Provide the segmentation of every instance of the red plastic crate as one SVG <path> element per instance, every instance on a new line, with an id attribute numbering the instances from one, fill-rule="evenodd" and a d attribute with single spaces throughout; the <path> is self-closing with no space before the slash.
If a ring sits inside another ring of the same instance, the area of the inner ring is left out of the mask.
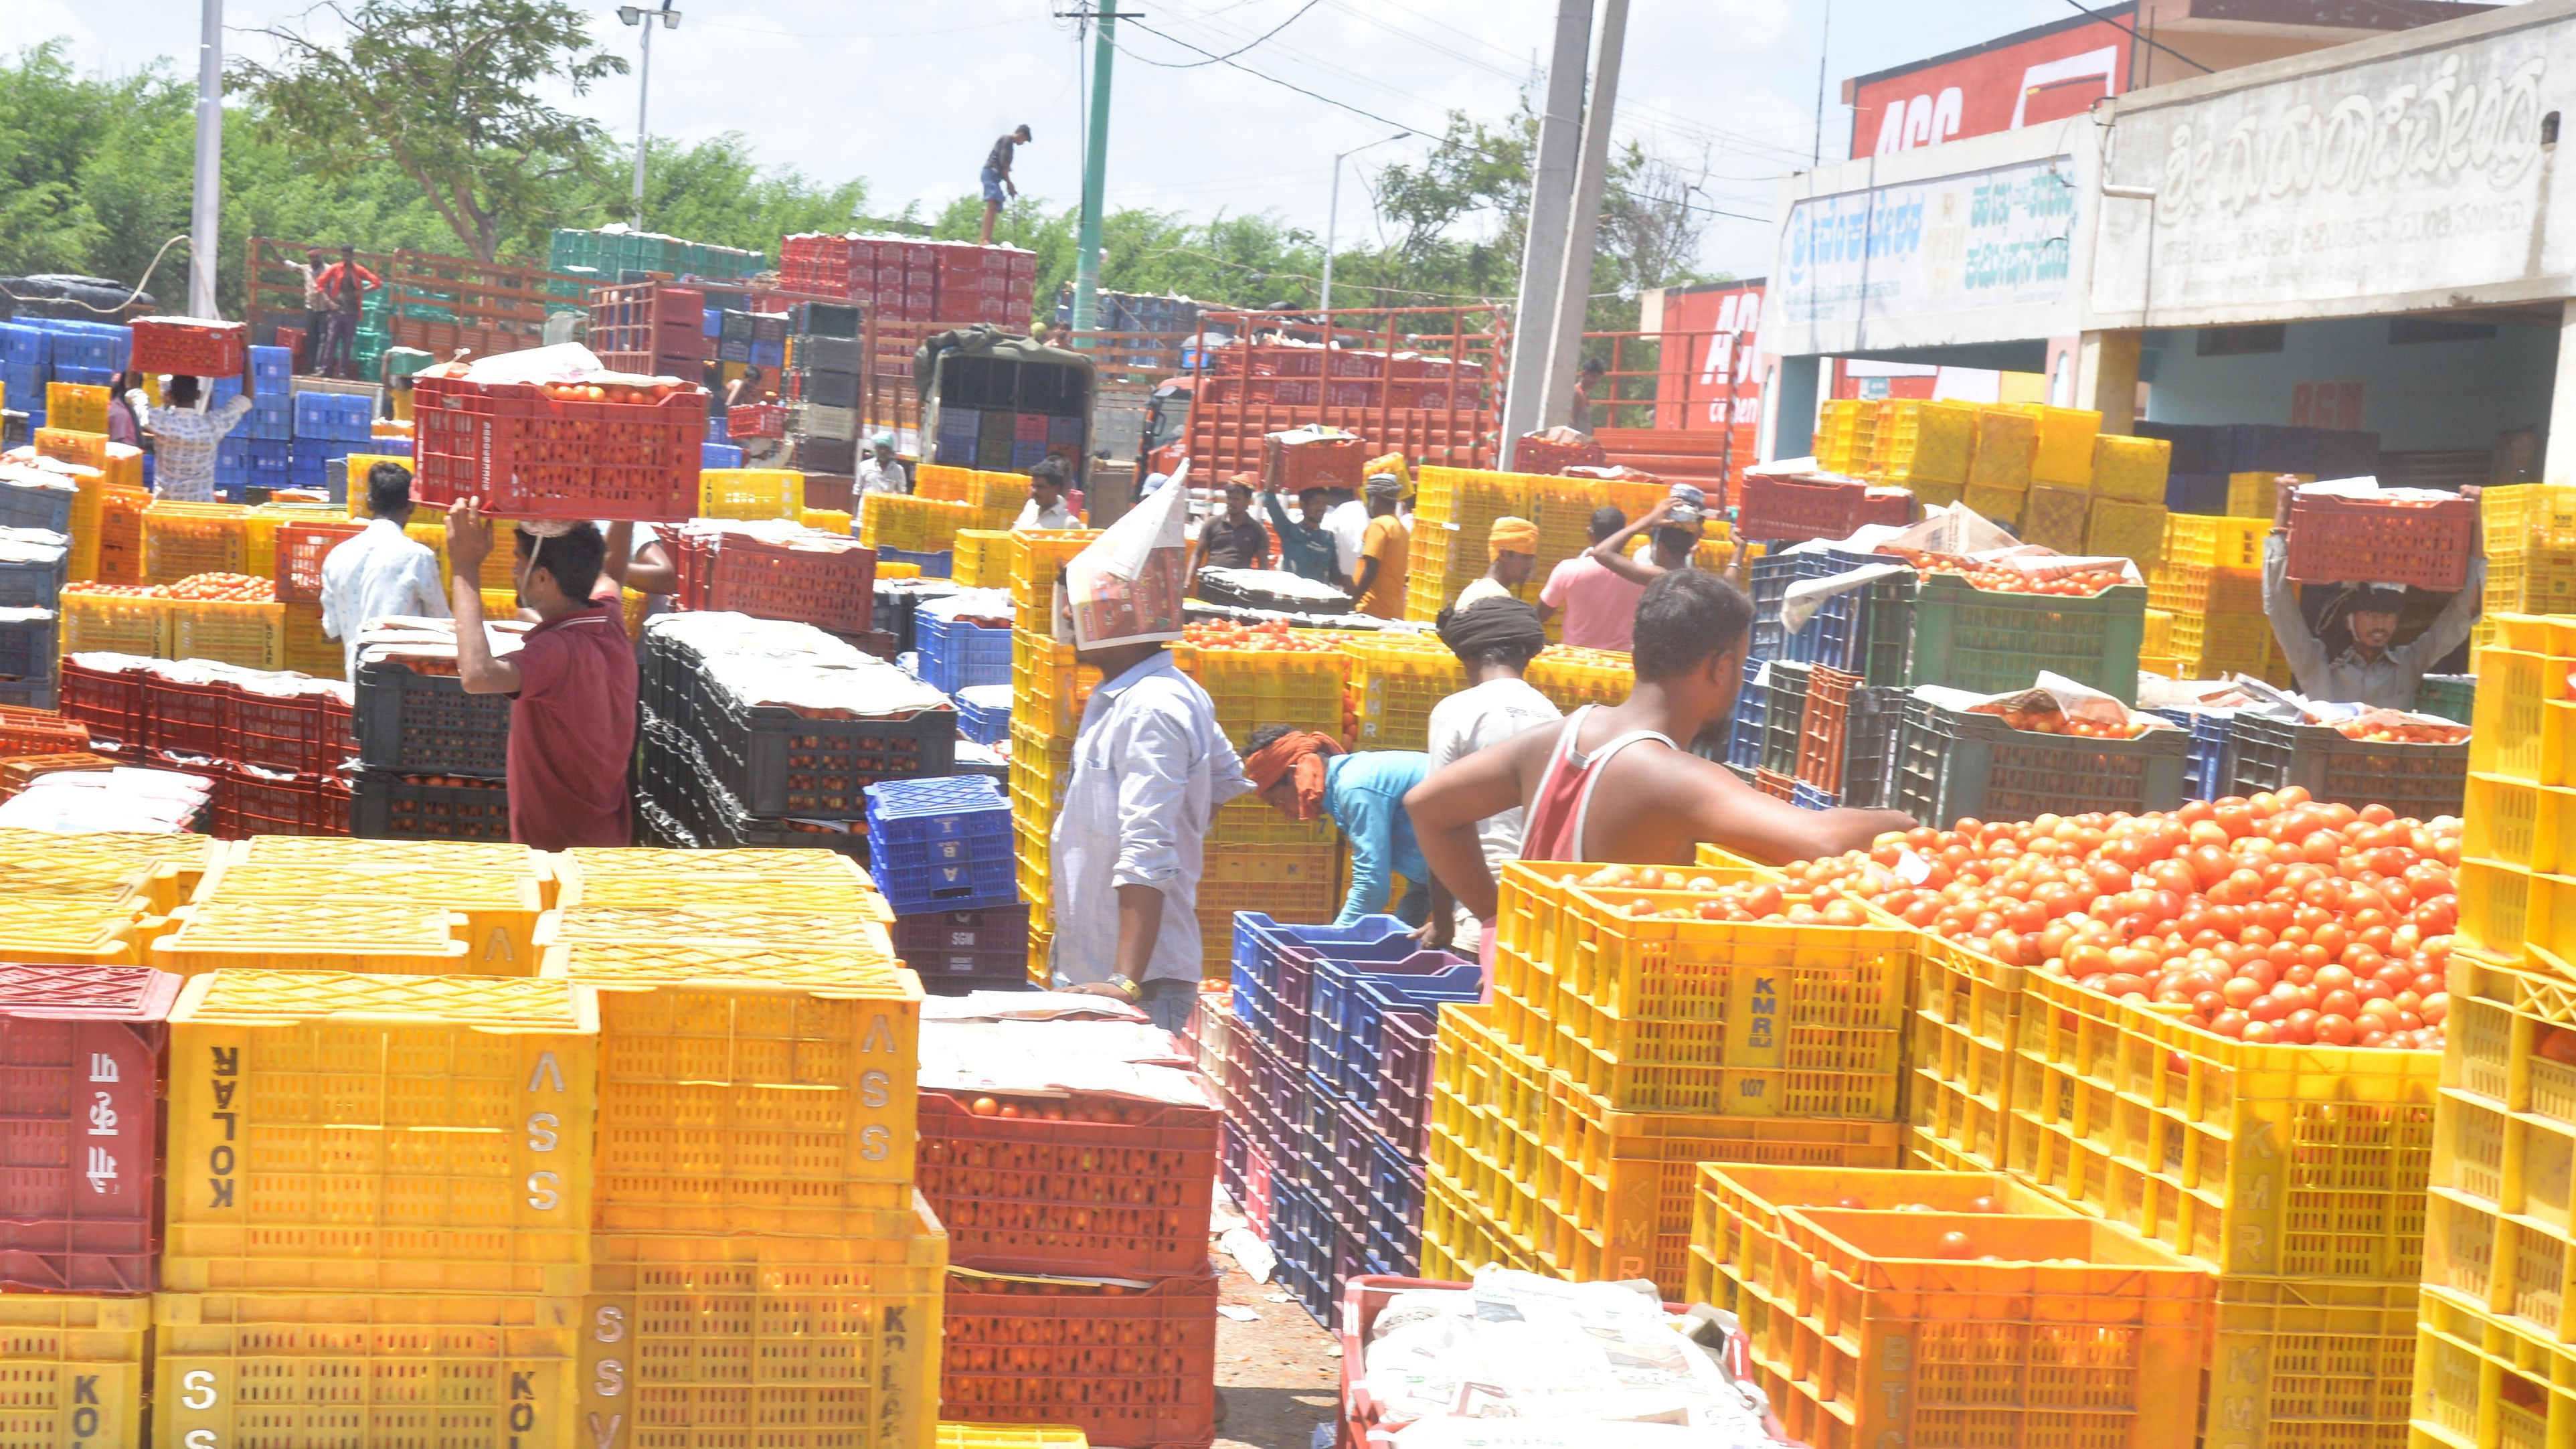
<path id="1" fill-rule="evenodd" d="M 341 780 L 326 776 L 265 771 L 253 766 L 237 766 L 227 771 L 220 793 L 214 835 L 235 841 L 257 835 L 313 836 L 347 834 L 349 787 Z"/>
<path id="2" fill-rule="evenodd" d="M 133 320 L 130 367 L 148 372 L 207 377 L 238 376 L 245 370 L 247 327 L 241 323 L 154 315 Z"/>
<path id="3" fill-rule="evenodd" d="M 1862 682 L 1860 676 L 1819 665 L 1810 670 L 1805 709 L 1802 718 L 1795 778 L 1832 794 L 1840 795 L 1851 690 Z"/>
<path id="4" fill-rule="evenodd" d="M 159 1085 L 166 1048 L 166 1018 L 183 982 L 170 973 L 130 967 L 0 965 L 0 1182 L 0 1286 L 19 1291 L 124 1294 L 154 1290 L 159 1162 Z"/>
<path id="5" fill-rule="evenodd" d="M 478 385 L 458 379 L 423 379 L 416 387 L 415 421 L 421 458 L 414 488 L 422 502 L 444 506 L 464 497 L 479 497 L 486 512 L 506 518 L 593 519 L 670 522 L 688 519 L 696 512 L 708 397 L 703 388 L 686 384 L 657 403 L 579 402 L 548 397 L 538 386 L 521 384 Z"/>
<path id="6" fill-rule="evenodd" d="M 687 608 L 739 612 L 755 617 L 803 622 L 839 634 L 862 634 L 872 629 L 876 552 L 851 540 L 799 548 L 729 531 L 716 538 L 693 538 L 684 562 L 675 552 Z"/>
<path id="7" fill-rule="evenodd" d="M 784 438 L 788 410 L 780 404 L 744 404 L 727 409 L 727 433 L 729 438 Z"/>
<path id="8" fill-rule="evenodd" d="M 1873 486 L 1867 490 L 1856 516 L 1856 526 L 1874 524 L 1903 527 L 1915 521 L 1915 497 L 1909 490 Z"/>
<path id="9" fill-rule="evenodd" d="M 922 1091 L 919 1110 L 921 1149 L 918 1184 L 948 1230 L 951 1264 L 1001 1271 L 1136 1277 L 1198 1272 L 1207 1261 L 1208 1220 L 1218 1155 L 1217 1113 L 1208 1108 L 1123 1103 L 1124 1113 L 1144 1120 L 1116 1124 L 978 1116 L 951 1093 Z"/>
<path id="10" fill-rule="evenodd" d="M 1525 435 L 1515 442 L 1513 450 L 1514 471 L 1525 474 L 1556 474 L 1566 467 L 1579 466 L 1603 467 L 1608 465 L 1606 451 L 1596 442 L 1573 444 L 1559 442 L 1532 435 Z"/>
<path id="11" fill-rule="evenodd" d="M 142 743 L 152 749 L 210 759 L 228 759 L 233 752 L 225 733 L 230 687 L 223 684 L 194 684 L 168 678 L 156 671 L 144 676 L 147 737 Z"/>
<path id="12" fill-rule="evenodd" d="M 346 737 L 347 713 L 344 708 L 335 720 L 330 707 L 338 703 L 336 695 L 320 692 L 274 694 L 236 687 L 225 694 L 226 715 L 222 738 L 229 743 L 228 759 L 274 771 L 301 774 L 327 773 L 344 767 L 353 751 Z"/>
<path id="13" fill-rule="evenodd" d="M 12 707 L 0 707 L 0 757 L 62 753 L 86 750 L 91 746 L 86 726 L 59 713 Z"/>
<path id="14" fill-rule="evenodd" d="M 2466 586 L 2470 559 L 2477 554 L 2481 514 L 2476 500 L 2457 498 L 2427 503 L 2386 502 L 2318 495 L 2302 489 L 2295 494 L 2288 513 L 2287 576 L 2296 582 L 2382 582 L 2455 593 Z"/>
<path id="15" fill-rule="evenodd" d="M 943 1311 L 946 1334 L 942 1355 L 941 1418 L 966 1423 L 1057 1423 L 1081 1428 L 1093 1444 L 1132 1449 L 1201 1449 L 1214 1441 L 1214 1369 L 1218 1284 L 1212 1271 L 1196 1277 L 1162 1279 L 1147 1291 L 1119 1296 L 1033 1296 L 982 1291 L 986 1281 L 969 1274 L 950 1274 Z"/>
<path id="16" fill-rule="evenodd" d="M 130 656 L 92 656 L 130 661 L 119 668 L 84 662 L 81 655 L 64 657 L 60 670 L 60 695 L 64 716 L 88 729 L 93 748 L 144 744 L 146 735 L 145 688 L 148 661 Z"/>
<path id="17" fill-rule="evenodd" d="M 1785 801 L 1794 799 L 1795 776 L 1764 768 L 1756 769 L 1754 785 L 1761 792 Z"/>
<path id="18" fill-rule="evenodd" d="M 1795 479 L 1748 473 L 1741 479 L 1737 536 L 1752 539 L 1786 542 L 1847 538 L 1857 526 L 1868 485 L 1855 481 Z"/>
<path id="19" fill-rule="evenodd" d="M 280 525 L 275 536 L 275 583 L 278 602 L 293 604 L 319 604 L 322 600 L 322 568 L 325 557 L 337 544 L 362 532 L 367 525 L 361 522 L 303 522 Z"/>

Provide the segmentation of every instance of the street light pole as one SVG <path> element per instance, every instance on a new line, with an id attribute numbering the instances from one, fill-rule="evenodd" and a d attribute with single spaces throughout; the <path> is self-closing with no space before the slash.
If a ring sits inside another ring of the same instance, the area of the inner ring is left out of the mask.
<path id="1" fill-rule="evenodd" d="M 677 29 L 682 13 L 672 8 L 672 0 L 662 0 L 659 9 L 649 11 L 638 5 L 620 6 L 618 12 L 621 22 L 630 26 L 641 26 L 641 63 L 639 69 L 638 127 L 633 172 L 632 225 L 639 233 L 643 228 L 644 197 L 646 170 L 647 112 L 649 96 L 651 17 L 658 17 L 664 29 Z"/>
<path id="2" fill-rule="evenodd" d="M 188 315 L 203 319 L 217 319 L 216 285 L 220 215 L 220 168 L 222 125 L 222 56 L 223 0 L 203 0 L 188 279 Z"/>
<path id="3" fill-rule="evenodd" d="M 1410 132 L 1401 132 L 1334 155 L 1319 294 L 1319 311 L 1330 314 L 1335 242 L 1337 228 L 1339 171 L 1345 158 L 1376 146 L 1404 139 Z M 1326 324 L 1328 343 L 1330 330 L 1329 315 Z"/>

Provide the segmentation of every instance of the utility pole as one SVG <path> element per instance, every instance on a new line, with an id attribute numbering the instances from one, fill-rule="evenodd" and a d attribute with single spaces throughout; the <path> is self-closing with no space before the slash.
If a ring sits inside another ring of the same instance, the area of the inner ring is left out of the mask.
<path id="1" fill-rule="evenodd" d="M 1573 187 L 1592 15 L 1592 0 L 1559 0 L 1555 39 L 1550 66 L 1519 281 L 1511 322 L 1512 340 L 1499 450 L 1501 467 L 1509 469 L 1517 437 L 1537 428 L 1551 331 Z"/>
<path id="2" fill-rule="evenodd" d="M 1332 305 L 1332 285 L 1337 227 L 1339 174 L 1343 160 L 1350 156 L 1379 145 L 1406 139 L 1410 132 L 1401 132 L 1334 155 L 1320 282 L 1318 310 L 1329 315 Z M 1330 341 L 1330 325 L 1328 315 L 1326 321 L 1328 346 Z"/>
<path id="3" fill-rule="evenodd" d="M 653 20 L 658 17 L 664 29 L 677 29 L 683 14 L 672 8 L 672 0 L 662 0 L 658 10 L 649 10 L 637 5 L 620 6 L 618 13 L 623 24 L 641 27 L 641 63 L 639 69 L 638 127 L 633 170 L 631 224 L 637 232 L 643 231 L 650 63 L 650 42 L 654 27 Z"/>
<path id="4" fill-rule="evenodd" d="M 1587 314 L 1599 215 L 1606 189 L 1606 171 L 1629 0 L 1604 0 L 1602 24 L 1582 127 L 1581 153 L 1563 252 L 1560 257 L 1557 309 L 1551 318 L 1533 319 L 1551 327 L 1545 355 L 1545 380 L 1538 411 L 1542 428 L 1570 421 L 1572 395 L 1581 361 L 1581 344 Z"/>
<path id="5" fill-rule="evenodd" d="M 222 116 L 222 60 L 223 0 L 203 0 L 188 279 L 188 315 L 204 319 L 217 319 L 216 284 L 219 247 Z"/>
<path id="6" fill-rule="evenodd" d="M 1079 228 L 1077 266 L 1070 324 L 1076 335 L 1091 330 L 1096 323 L 1105 199 L 1105 169 L 1111 97 L 1115 21 L 1123 16 L 1111 2 L 1096 10 L 1060 13 L 1096 21 L 1091 91 L 1085 145 L 1081 219 Z M 1126 18 L 1145 18 L 1143 12 L 1124 12 Z"/>

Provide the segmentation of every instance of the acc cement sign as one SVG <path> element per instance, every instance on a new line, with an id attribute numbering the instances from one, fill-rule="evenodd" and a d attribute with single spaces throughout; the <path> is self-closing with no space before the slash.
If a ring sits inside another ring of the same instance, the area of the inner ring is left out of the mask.
<path id="1" fill-rule="evenodd" d="M 2070 158 L 2059 156 L 1791 201 L 1777 245 L 1765 351 L 1804 354 L 2028 338 L 2070 329 L 2058 315 L 2077 289 L 2078 214 L 2085 199 Z M 1826 184 L 1872 163 L 1854 162 L 1819 174 Z M 1940 149 L 1953 161 L 1976 142 Z"/>
<path id="2" fill-rule="evenodd" d="M 2091 295 L 2094 325 L 2188 325 L 2350 314 L 2564 293 L 2570 250 L 2549 228 L 2551 150 L 2543 147 L 2543 122 L 2576 72 L 2576 20 L 2563 5 L 2536 5 L 2250 69 L 2267 80 L 2221 88 L 2218 78 L 2159 88 L 2116 102 L 2109 176 L 2115 185 L 2152 187 L 2154 200 L 2106 199 Z"/>

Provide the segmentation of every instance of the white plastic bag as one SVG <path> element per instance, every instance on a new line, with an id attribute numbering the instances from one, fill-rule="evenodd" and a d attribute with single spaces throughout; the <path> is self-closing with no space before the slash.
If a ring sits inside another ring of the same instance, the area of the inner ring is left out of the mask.
<path id="1" fill-rule="evenodd" d="M 1187 464 L 1169 485 L 1146 497 L 1067 564 L 1064 572 L 1065 606 L 1057 610 L 1058 621 L 1069 619 L 1076 648 L 1091 649 L 1129 643 L 1175 641 L 1182 637 L 1186 579 Z"/>

